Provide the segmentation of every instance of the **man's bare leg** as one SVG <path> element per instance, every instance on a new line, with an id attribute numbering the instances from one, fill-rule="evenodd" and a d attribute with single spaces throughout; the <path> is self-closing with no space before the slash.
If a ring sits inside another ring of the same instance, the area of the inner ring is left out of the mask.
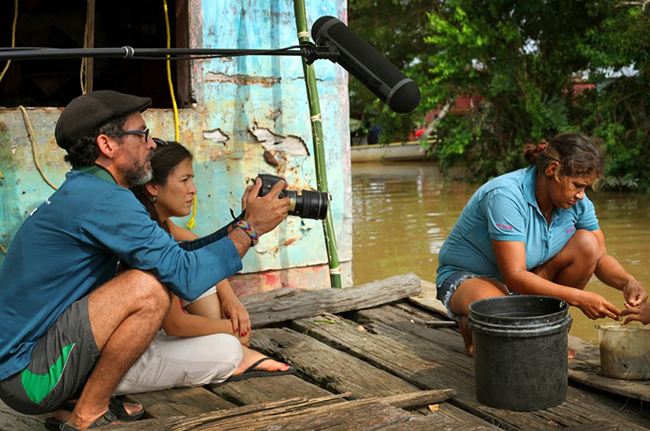
<path id="1" fill-rule="evenodd" d="M 85 429 L 97 418 L 106 412 L 111 395 L 123 376 L 148 347 L 155 336 L 170 305 L 170 294 L 166 287 L 159 282 L 153 274 L 137 270 L 130 270 L 121 274 L 89 295 L 89 314 L 94 337 L 101 355 L 83 390 L 78 402 L 69 419 L 69 424 L 81 430 Z"/>

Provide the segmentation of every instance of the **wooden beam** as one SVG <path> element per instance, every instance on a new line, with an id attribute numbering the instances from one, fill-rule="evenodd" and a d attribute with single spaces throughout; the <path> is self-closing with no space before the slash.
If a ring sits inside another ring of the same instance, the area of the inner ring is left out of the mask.
<path id="1" fill-rule="evenodd" d="M 440 422 L 434 417 L 421 417 L 404 411 L 399 407 L 413 407 L 441 402 L 454 395 L 454 390 L 435 390 L 433 391 L 420 391 L 392 396 L 349 401 L 345 401 L 341 398 L 350 394 L 335 395 L 308 400 L 298 398 L 277 402 L 236 408 L 226 411 L 212 412 L 189 418 L 171 418 L 160 420 L 146 420 L 124 426 L 116 425 L 111 426 L 111 431 L 132 430 L 185 431 L 203 429 L 233 430 L 297 429 L 360 430 L 377 429 L 382 425 L 391 425 L 394 430 L 432 429 L 433 424 Z M 333 404 L 327 402 L 335 400 L 341 401 Z M 419 425 L 414 428 L 415 422 Z"/>
<path id="2" fill-rule="evenodd" d="M 569 386 L 566 401 L 558 406 L 532 413 L 511 411 L 487 407 L 476 400 L 473 359 L 466 355 L 461 336 L 457 331 L 446 328 L 435 329 L 412 323 L 413 314 L 395 306 L 384 306 L 370 310 L 362 310 L 352 315 L 357 322 L 349 325 L 345 335 L 349 348 L 355 349 L 350 353 L 362 359 L 375 362 L 382 367 L 395 366 L 393 351 L 387 349 L 398 342 L 404 347 L 404 356 L 416 355 L 421 360 L 440 365 L 436 373 L 415 373 L 408 377 L 409 369 L 402 369 L 402 365 L 407 368 L 413 362 L 401 360 L 395 370 L 396 374 L 413 383 L 415 377 L 425 387 L 433 388 L 437 387 L 452 388 L 458 391 L 458 395 L 448 402 L 509 430 L 529 429 L 542 430 L 556 430 L 560 428 L 595 423 L 606 423 L 614 417 L 621 430 L 643 430 L 648 421 L 635 415 L 630 411 L 622 411 L 626 401 L 608 403 L 608 398 L 601 395 Z M 372 351 L 361 345 L 361 337 L 356 340 L 350 337 L 360 322 L 369 330 L 362 342 L 375 345 Z M 334 330 L 343 331 L 344 325 L 335 325 L 327 333 L 333 342 L 339 342 L 343 335 L 335 334 Z M 377 354 L 385 351 L 383 361 Z M 394 340 L 384 345 L 386 338 Z M 309 334 L 314 334 L 317 329 L 312 329 Z M 385 365 L 380 365 L 380 359 Z"/>
<path id="3" fill-rule="evenodd" d="M 258 327 L 278 322 L 317 315 L 322 312 L 337 313 L 374 307 L 380 305 L 416 295 L 420 292 L 421 286 L 420 280 L 413 272 L 403 275 L 395 276 L 384 280 L 368 283 L 354 288 L 338 289 L 308 290 L 289 288 L 282 288 L 256 295 L 242 298 L 242 302 L 246 307 L 251 318 L 252 326 Z"/>

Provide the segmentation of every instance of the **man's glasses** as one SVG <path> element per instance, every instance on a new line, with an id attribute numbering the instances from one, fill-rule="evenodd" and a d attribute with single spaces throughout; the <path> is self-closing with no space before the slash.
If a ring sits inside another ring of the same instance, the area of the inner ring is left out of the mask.
<path id="1" fill-rule="evenodd" d="M 148 142 L 150 138 L 150 130 L 151 129 L 147 128 L 143 130 L 124 130 L 119 133 L 122 135 L 144 135 L 145 142 Z"/>

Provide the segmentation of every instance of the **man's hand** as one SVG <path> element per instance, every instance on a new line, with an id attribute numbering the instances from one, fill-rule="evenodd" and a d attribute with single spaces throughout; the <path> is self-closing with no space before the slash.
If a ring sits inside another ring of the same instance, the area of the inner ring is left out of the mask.
<path id="1" fill-rule="evenodd" d="M 607 317 L 617 320 L 619 320 L 620 310 L 600 295 L 591 292 L 583 291 L 579 291 L 580 293 L 576 306 L 579 307 L 586 316 L 591 319 L 597 319 Z"/>
<path id="2" fill-rule="evenodd" d="M 650 323 L 650 307 L 647 303 L 640 306 L 636 307 L 627 308 L 621 312 L 621 316 L 629 316 L 625 319 L 624 324 L 632 323 L 630 322 L 634 321 L 638 321 L 644 324 Z"/>
<path id="3" fill-rule="evenodd" d="M 288 198 L 279 199 L 278 196 L 286 185 L 285 181 L 279 181 L 273 187 L 268 194 L 262 197 L 258 196 L 263 183 L 258 177 L 251 189 L 247 188 L 242 199 L 245 200 L 245 215 L 244 219 L 250 223 L 260 236 L 272 230 L 287 217 L 289 209 L 290 203 Z"/>
<path id="4" fill-rule="evenodd" d="M 625 300 L 625 307 L 627 308 L 640 306 L 641 304 L 645 303 L 648 297 L 648 294 L 639 282 L 633 279 L 632 279 L 624 286 L 623 291 L 624 296 Z"/>

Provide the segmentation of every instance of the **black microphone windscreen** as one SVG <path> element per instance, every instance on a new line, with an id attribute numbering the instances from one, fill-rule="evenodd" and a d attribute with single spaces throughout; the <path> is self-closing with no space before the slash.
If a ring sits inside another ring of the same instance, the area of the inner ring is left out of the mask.
<path id="1" fill-rule="evenodd" d="M 316 21 L 312 27 L 312 37 L 317 44 L 331 43 L 341 52 L 337 62 L 391 108 L 396 113 L 408 113 L 412 111 L 418 106 L 420 99 L 420 92 L 417 85 L 373 47 L 357 35 L 338 19 L 330 16 L 323 16 Z"/>

